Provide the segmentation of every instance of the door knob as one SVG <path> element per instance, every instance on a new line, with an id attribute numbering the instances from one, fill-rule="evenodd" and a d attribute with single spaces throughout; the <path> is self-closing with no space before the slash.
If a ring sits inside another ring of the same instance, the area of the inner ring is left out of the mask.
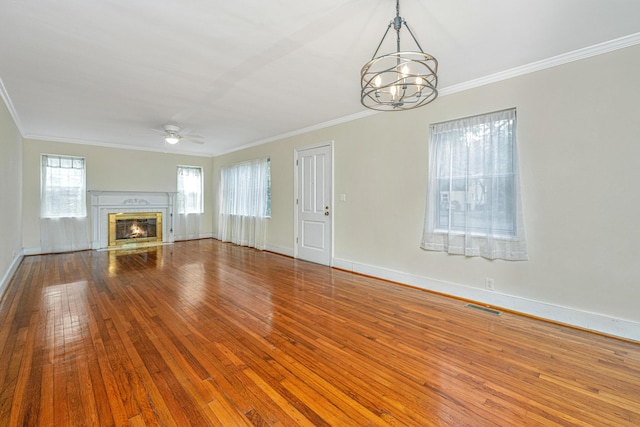
<path id="1" fill-rule="evenodd" d="M 324 214 L 325 216 L 329 216 L 329 212 L 327 211 L 325 211 Z"/>

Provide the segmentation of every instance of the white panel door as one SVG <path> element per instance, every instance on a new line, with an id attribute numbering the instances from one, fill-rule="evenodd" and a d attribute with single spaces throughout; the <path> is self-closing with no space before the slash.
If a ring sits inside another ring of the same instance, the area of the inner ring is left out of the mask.
<path id="1" fill-rule="evenodd" d="M 296 257 L 306 260 L 330 266 L 332 253 L 332 164 L 331 145 L 326 145 L 297 151 L 296 165 L 297 177 L 296 213 L 297 218 L 296 235 Z"/>

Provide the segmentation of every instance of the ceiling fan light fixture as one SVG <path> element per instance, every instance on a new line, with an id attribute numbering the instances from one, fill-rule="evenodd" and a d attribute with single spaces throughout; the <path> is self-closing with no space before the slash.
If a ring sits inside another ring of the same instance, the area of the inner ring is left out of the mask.
<path id="1" fill-rule="evenodd" d="M 173 145 L 178 143 L 180 139 L 178 136 L 174 135 L 170 135 L 165 137 L 165 141 L 169 144 Z"/>
<path id="2" fill-rule="evenodd" d="M 426 105 L 436 99 L 438 95 L 437 86 L 437 71 L 438 63 L 435 57 L 424 52 L 412 32 L 404 18 L 399 16 L 399 0 L 396 0 L 396 16 L 389 24 L 371 60 L 361 69 L 361 103 L 368 108 L 381 111 L 397 111 L 413 109 Z M 377 54 L 392 26 L 397 34 L 396 52 L 378 56 Z M 401 51 L 400 36 L 400 31 L 404 25 L 419 50 L 417 51 Z"/>
<path id="3" fill-rule="evenodd" d="M 165 140 L 166 143 L 173 145 L 177 144 L 180 140 L 180 136 L 179 133 L 181 129 L 179 126 L 173 125 L 166 125 L 165 124 L 164 129 L 166 133 Z"/>

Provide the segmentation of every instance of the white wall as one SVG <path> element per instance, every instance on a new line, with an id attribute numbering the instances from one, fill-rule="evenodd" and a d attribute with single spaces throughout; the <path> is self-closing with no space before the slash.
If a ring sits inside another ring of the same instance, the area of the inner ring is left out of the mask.
<path id="1" fill-rule="evenodd" d="M 86 145 L 25 139 L 23 143 L 23 196 L 24 210 L 23 219 L 24 225 L 23 242 L 26 253 L 39 253 L 40 241 L 40 227 L 39 223 L 40 201 L 40 157 L 41 153 L 80 156 L 86 159 L 88 190 L 114 191 L 177 191 L 177 165 L 202 166 L 205 180 L 204 185 L 204 213 L 201 219 L 201 237 L 211 236 L 213 219 L 213 191 L 211 186 L 212 162 L 211 157 L 192 156 L 93 146 Z M 90 212 L 90 205 L 86 211 Z"/>
<path id="2" fill-rule="evenodd" d="M 484 302 L 575 325 L 640 340 L 640 269 L 636 266 L 640 236 L 639 158 L 640 112 L 640 47 L 636 46 L 439 98 L 432 104 L 414 111 L 383 113 L 214 158 L 214 190 L 218 185 L 220 167 L 228 163 L 269 155 L 272 162 L 272 215 L 268 231 L 268 247 L 279 252 L 293 254 L 293 148 L 333 140 L 335 144 L 335 197 L 344 192 L 348 201 L 334 203 L 334 265 Z M 519 154 L 525 218 L 530 260 L 525 262 L 492 261 L 425 251 L 419 248 L 424 217 L 428 159 L 428 132 L 429 124 L 512 107 L 517 107 Z M 484 289 L 485 277 L 495 278 L 495 293 Z"/>
<path id="3" fill-rule="evenodd" d="M 21 201 L 22 181 L 22 164 L 21 135 L 4 102 L 0 98 L 0 225 L 0 284 L 0 296 L 1 296 L 22 257 L 22 205 Z"/>

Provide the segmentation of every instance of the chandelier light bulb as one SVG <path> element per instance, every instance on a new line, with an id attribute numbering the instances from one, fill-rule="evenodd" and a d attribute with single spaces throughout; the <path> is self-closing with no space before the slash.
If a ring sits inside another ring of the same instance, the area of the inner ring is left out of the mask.
<path id="1" fill-rule="evenodd" d="M 381 84 L 381 80 L 382 80 L 380 76 L 379 75 L 377 76 L 376 77 L 374 81 L 375 86 L 378 88 L 379 88 Z"/>

